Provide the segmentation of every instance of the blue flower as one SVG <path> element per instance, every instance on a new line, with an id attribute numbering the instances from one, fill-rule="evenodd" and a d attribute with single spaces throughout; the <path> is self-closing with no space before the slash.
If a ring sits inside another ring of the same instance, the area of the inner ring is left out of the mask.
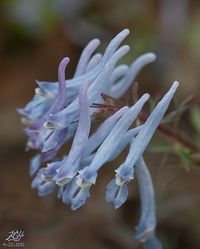
<path id="1" fill-rule="evenodd" d="M 144 66 L 156 60 L 156 55 L 153 53 L 147 53 L 143 55 L 134 60 L 129 68 L 129 69 L 122 79 L 121 79 L 115 84 L 112 87 L 109 94 L 113 97 L 118 98 L 119 98 L 122 96 L 123 96 L 133 83 L 137 75 L 141 70 Z"/>
<path id="2" fill-rule="evenodd" d="M 136 176 L 138 181 L 140 194 L 141 202 L 141 217 L 138 225 L 136 229 L 136 231 L 135 238 L 141 242 L 144 243 L 144 248 L 151 249 L 158 249 L 162 248 L 160 243 L 157 239 L 155 235 L 156 220 L 155 207 L 155 197 L 153 185 L 152 181 L 151 176 L 145 163 L 143 159 L 144 158 L 139 158 L 139 159 L 136 164 Z"/>
<path id="3" fill-rule="evenodd" d="M 129 46 L 126 45 L 119 47 L 130 31 L 125 29 L 111 40 L 103 55 L 95 51 L 101 42 L 97 39 L 93 39 L 84 49 L 81 55 L 72 79 L 65 79 L 65 70 L 70 58 L 64 58 L 60 63 L 58 69 L 58 82 L 37 82 L 38 86 L 35 90 L 35 97 L 23 108 L 19 108 L 18 112 L 23 116 L 22 121 L 28 125 L 23 132 L 28 136 L 27 149 L 36 149 L 40 151 L 31 159 L 29 171 L 31 176 L 34 176 L 31 187 L 37 190 L 39 196 L 44 196 L 53 192 L 57 186 L 58 192 L 57 197 L 65 203 L 70 205 L 72 210 L 75 210 L 83 205 L 90 196 L 90 187 L 96 183 L 99 170 L 107 163 L 119 156 L 128 144 L 130 146 L 128 154 L 124 162 L 115 171 L 115 178 L 107 185 L 106 200 L 118 208 L 125 202 L 128 196 L 128 183 L 134 179 L 134 172 L 138 180 L 141 202 L 141 217 L 135 233 L 135 238 L 142 243 L 145 249 L 160 249 L 161 245 L 155 235 L 156 223 L 154 191 L 150 174 L 142 156 L 165 113 L 179 84 L 176 80 L 172 86 L 156 106 L 145 122 L 139 126 L 134 125 L 144 105 L 150 97 L 146 92 L 132 107 L 124 106 L 116 107 L 112 114 L 100 124 L 96 131 L 92 133 L 91 125 L 96 113 L 102 114 L 100 106 L 107 106 L 102 94 L 111 95 L 110 99 L 122 97 L 130 87 L 138 74 L 144 66 L 154 61 L 156 57 L 154 53 L 147 53 L 136 59 L 130 66 L 124 64 L 116 65 L 119 61 L 129 50 Z M 63 145 L 71 138 L 73 139 L 69 153 L 60 158 L 56 157 Z"/>
<path id="4" fill-rule="evenodd" d="M 126 106 L 121 108 L 108 118 L 102 123 L 95 133 L 91 135 L 91 136 L 88 140 L 83 150 L 82 157 L 84 158 L 89 155 L 98 148 L 105 139 L 109 134 L 112 130 L 119 119 L 129 108 Z"/>
<path id="5" fill-rule="evenodd" d="M 78 202 L 77 198 L 81 198 L 81 203 L 83 204 L 89 196 L 88 192 L 92 184 L 95 184 L 99 169 L 107 162 L 108 162 L 110 158 L 119 146 L 121 140 L 133 122 L 134 122 L 146 101 L 148 100 L 149 96 L 148 94 L 144 94 L 135 104 L 122 115 L 108 135 L 98 149 L 89 165 L 80 170 L 78 175 L 76 179 L 70 185 L 66 187 L 65 195 L 69 197 L 68 191 L 74 193 L 73 198 L 76 198 L 76 202 Z M 69 201 L 68 202 L 73 204 L 73 200 Z"/>
<path id="6" fill-rule="evenodd" d="M 38 154 L 32 158 L 30 162 L 29 172 L 31 176 L 35 174 L 39 168 L 42 162 L 41 154 Z"/>
<path id="7" fill-rule="evenodd" d="M 146 121 L 143 125 L 136 137 L 133 137 L 130 147 L 128 155 L 126 159 L 119 168 L 115 170 L 116 174 L 115 180 L 108 185 L 106 194 L 106 198 L 108 202 L 112 202 L 116 208 L 120 206 L 124 203 L 126 199 L 124 197 L 120 199 L 120 195 L 117 195 L 121 188 L 127 193 L 127 185 L 134 177 L 134 169 L 138 160 L 142 155 L 154 133 L 156 129 L 160 123 L 167 109 L 176 90 L 179 84 L 179 83 L 175 81 L 169 91 L 165 95 L 162 99 L 157 105 Z M 112 184 L 112 189 L 110 188 Z"/>
<path id="8" fill-rule="evenodd" d="M 89 85 L 90 82 L 84 82 L 80 89 L 79 98 L 79 104 L 80 112 L 79 121 L 76 133 L 74 137 L 71 149 L 68 155 L 62 162 L 57 174 L 56 174 L 53 179 L 58 185 L 68 182 L 76 175 L 79 168 L 79 164 L 81 159 L 81 154 L 86 143 L 87 142 L 90 130 L 90 122 L 91 124 L 90 117 L 89 106 L 88 104 L 87 93 Z"/>
<path id="9" fill-rule="evenodd" d="M 101 93 L 106 91 L 111 87 L 112 83 L 108 84 L 111 76 L 115 69 L 115 66 L 119 59 L 127 53 L 129 49 L 128 45 L 123 46 L 116 51 L 115 51 L 119 45 L 128 34 L 129 30 L 124 30 L 116 37 L 112 40 L 99 64 L 94 69 L 82 76 L 82 81 L 84 78 L 89 81 L 93 79 L 90 86 L 88 90 L 88 101 L 90 106 L 93 102 L 97 100 L 101 101 Z M 77 97 L 68 106 L 59 112 L 56 113 L 50 112 L 47 120 L 45 120 L 44 127 L 41 128 L 35 142 L 36 146 L 42 149 L 45 147 L 45 150 L 52 149 L 56 146 L 57 137 L 63 129 L 69 128 L 74 121 L 78 117 L 79 113 L 79 107 Z M 48 128 L 53 126 L 54 130 Z"/>

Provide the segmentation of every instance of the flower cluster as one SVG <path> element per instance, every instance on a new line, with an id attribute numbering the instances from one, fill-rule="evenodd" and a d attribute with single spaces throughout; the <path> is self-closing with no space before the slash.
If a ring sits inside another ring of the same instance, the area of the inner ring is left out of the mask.
<path id="1" fill-rule="evenodd" d="M 141 97 L 131 106 L 124 106 L 118 109 L 102 122 L 95 132 L 91 133 L 91 124 L 99 110 L 98 105 L 94 108 L 93 103 L 105 104 L 102 92 L 114 98 L 120 98 L 130 87 L 139 71 L 147 64 L 154 61 L 156 57 L 153 53 L 148 53 L 141 56 L 130 65 L 117 65 L 118 61 L 129 51 L 129 46 L 125 45 L 118 48 L 129 32 L 126 28 L 121 32 L 110 42 L 103 55 L 95 52 L 100 43 L 98 39 L 92 40 L 84 49 L 81 55 L 74 75 L 72 79 L 65 80 L 65 70 L 70 58 L 64 58 L 60 63 L 58 70 L 58 82 L 37 82 L 38 86 L 35 90 L 35 97 L 23 108 L 17 110 L 23 116 L 22 120 L 28 126 L 23 130 L 28 137 L 27 149 L 35 149 L 40 152 L 30 161 L 30 174 L 35 177 L 32 182 L 32 188 L 36 188 L 40 197 L 49 194 L 57 187 L 58 191 L 58 198 L 70 205 L 73 211 L 85 203 L 90 194 L 90 188 L 95 185 L 99 170 L 108 162 L 114 159 L 123 151 L 125 147 L 129 146 L 129 152 L 124 162 L 115 171 L 115 178 L 107 185 L 106 200 L 118 208 L 126 201 L 128 194 L 128 185 L 135 175 L 138 179 L 141 199 L 141 218 L 137 228 L 135 238 L 144 243 L 145 248 L 162 248 L 155 236 L 155 229 L 156 225 L 154 191 L 150 175 L 142 156 L 155 131 L 162 119 L 179 84 L 176 80 L 169 90 L 157 104 L 152 112 L 143 124 L 133 127 L 144 105 L 149 98 L 149 94 L 145 94 Z M 57 154 L 65 143 L 73 138 L 70 152 L 62 158 L 58 158 Z"/>

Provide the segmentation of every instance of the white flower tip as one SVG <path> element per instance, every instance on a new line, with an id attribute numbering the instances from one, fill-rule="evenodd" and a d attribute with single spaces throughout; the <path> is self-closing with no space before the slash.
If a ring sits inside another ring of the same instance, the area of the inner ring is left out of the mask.
<path id="1" fill-rule="evenodd" d="M 100 39 L 96 38 L 92 40 L 93 45 L 97 46 L 100 45 Z"/>
<path id="2" fill-rule="evenodd" d="M 55 183 L 57 183 L 55 184 L 61 187 L 66 185 L 67 184 L 71 181 L 71 178 L 66 178 L 60 181 L 56 181 Z"/>
<path id="3" fill-rule="evenodd" d="M 172 87 L 172 88 L 174 91 L 178 88 L 179 84 L 179 81 L 174 81 Z"/>
<path id="4" fill-rule="evenodd" d="M 157 55 L 155 53 L 151 52 L 147 54 L 149 58 L 149 61 L 153 61 L 152 62 L 156 60 L 157 59 Z"/>
<path id="5" fill-rule="evenodd" d="M 125 64 L 122 64 L 117 67 L 118 71 L 120 69 L 123 71 L 127 71 L 129 68 L 129 66 Z"/>
<path id="6" fill-rule="evenodd" d="M 64 57 L 61 62 L 65 64 L 66 64 L 70 62 L 70 58 L 68 57 Z"/>
<path id="7" fill-rule="evenodd" d="M 120 48 L 123 48 L 124 52 L 125 53 L 126 53 L 130 50 L 130 46 L 129 45 L 125 45 Z"/>
<path id="8" fill-rule="evenodd" d="M 170 89 L 169 90 L 169 94 L 173 94 L 173 96 L 179 86 L 179 82 L 178 81 L 174 81 Z"/>
<path id="9" fill-rule="evenodd" d="M 146 93 L 142 96 L 142 97 L 144 101 L 146 101 L 150 98 L 150 94 Z"/>
<path id="10" fill-rule="evenodd" d="M 63 83 L 64 85 L 65 81 L 65 73 L 64 73 L 68 63 L 69 63 L 70 59 L 68 57 L 64 57 L 59 64 L 58 71 L 58 75 L 59 83 Z"/>
<path id="11" fill-rule="evenodd" d="M 21 123 L 27 125 L 29 125 L 33 123 L 33 120 L 30 119 L 26 117 L 22 117 L 21 119 Z"/>
<path id="12" fill-rule="evenodd" d="M 51 98 L 50 94 L 48 94 L 48 93 L 45 89 L 38 87 L 36 88 L 35 89 L 35 94 L 42 96 L 46 98 Z"/>
<path id="13" fill-rule="evenodd" d="M 54 130 L 59 128 L 59 125 L 57 123 L 53 123 L 48 121 L 46 121 L 43 123 L 43 127 L 47 129 Z"/>
<path id="14" fill-rule="evenodd" d="M 95 59 L 99 59 L 102 58 L 102 54 L 100 53 L 96 53 L 94 56 Z"/>
<path id="15" fill-rule="evenodd" d="M 129 35 L 130 31 L 129 29 L 125 29 L 123 30 L 119 33 L 117 34 L 119 35 L 115 36 L 119 38 L 120 36 L 120 39 L 124 39 Z"/>
<path id="16" fill-rule="evenodd" d="M 38 87 L 34 89 L 35 93 L 35 94 L 40 95 L 41 95 L 41 88 Z"/>
<path id="17" fill-rule="evenodd" d="M 122 29 L 121 35 L 122 33 L 125 37 L 126 36 L 130 34 L 130 30 L 129 29 L 125 29 L 123 31 Z"/>
<path id="18" fill-rule="evenodd" d="M 43 174 L 41 174 L 41 178 L 43 181 L 47 181 L 47 177 Z"/>
<path id="19" fill-rule="evenodd" d="M 76 181 L 76 185 L 81 188 L 90 187 L 91 187 L 92 183 L 93 182 L 85 181 L 79 176 L 78 176 Z"/>

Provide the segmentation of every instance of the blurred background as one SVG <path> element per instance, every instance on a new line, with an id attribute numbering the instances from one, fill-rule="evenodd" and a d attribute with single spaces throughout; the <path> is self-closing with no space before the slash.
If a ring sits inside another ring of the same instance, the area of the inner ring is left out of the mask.
<path id="1" fill-rule="evenodd" d="M 129 64 L 139 55 L 151 51 L 156 53 L 158 57 L 157 61 L 147 67 L 138 75 L 139 89 L 140 93 L 147 91 L 154 97 L 165 92 L 169 87 L 173 80 L 179 80 L 181 84 L 172 107 L 172 114 L 166 123 L 180 133 L 170 137 L 158 131 L 147 151 L 145 157 L 153 177 L 156 193 L 158 224 L 157 232 L 166 249 L 200 249 L 200 166 L 200 155 L 199 151 L 200 141 L 200 110 L 199 105 L 200 91 L 200 29 L 200 2 L 196 0 L 102 0 L 0 0 L 0 106 L 0 165 L 1 169 L 0 180 L 0 249 L 11 230 L 22 230 L 26 232 L 23 238 L 26 248 L 35 249 L 45 248 L 52 249 L 138 249 L 142 247 L 134 239 L 134 230 L 139 218 L 140 210 L 140 203 L 136 182 L 132 182 L 129 188 L 130 192 L 128 201 L 119 210 L 114 210 L 112 206 L 105 202 L 105 191 L 106 185 L 112 178 L 118 160 L 102 170 L 96 186 L 92 190 L 91 197 L 83 207 L 75 212 L 61 202 L 53 195 L 41 198 L 30 188 L 31 180 L 28 174 L 29 161 L 34 152 L 25 153 L 24 149 L 26 140 L 23 134 L 19 116 L 16 112 L 16 107 L 23 107 L 30 99 L 34 92 L 35 80 L 57 81 L 57 65 L 65 55 L 71 58 L 67 78 L 72 76 L 81 51 L 90 39 L 98 37 L 102 41 L 100 51 L 104 50 L 110 39 L 124 28 L 129 28 L 131 33 L 125 42 L 131 46 L 130 52 L 122 61 Z M 189 141 L 189 144 L 184 144 L 181 139 Z M 173 116 L 173 110 L 179 111 Z M 177 123 L 172 122 L 175 116 Z"/>

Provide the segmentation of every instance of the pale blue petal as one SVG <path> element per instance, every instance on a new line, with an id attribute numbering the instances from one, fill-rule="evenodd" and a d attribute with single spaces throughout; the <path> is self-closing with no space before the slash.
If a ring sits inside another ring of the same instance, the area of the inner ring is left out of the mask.
<path id="1" fill-rule="evenodd" d="M 72 82 L 73 83 L 75 84 L 70 84 L 72 80 L 66 80 L 65 82 L 66 86 L 67 96 L 66 101 L 68 104 L 72 102 L 72 101 L 78 93 L 80 86 L 80 82 L 78 85 L 74 79 L 75 82 Z M 37 81 L 37 85 L 38 84 L 40 89 L 42 89 L 48 93 L 48 91 L 52 91 L 48 94 L 51 94 L 52 98 L 55 99 L 58 92 L 58 88 L 59 86 L 58 82 L 47 82 Z"/>
<path id="2" fill-rule="evenodd" d="M 88 101 L 92 104 L 93 103 L 95 98 L 106 90 L 112 83 L 109 82 L 111 76 L 116 64 L 129 50 L 129 46 L 125 45 L 118 49 L 108 61 L 105 66 L 101 73 L 93 83 L 90 87 L 88 91 L 89 98 L 90 100 Z"/>
<path id="3" fill-rule="evenodd" d="M 74 210 L 75 210 L 84 204 L 89 197 L 90 196 L 89 191 L 91 184 L 83 183 L 78 183 L 78 178 L 76 177 L 69 183 L 65 186 L 65 190 L 63 191 L 62 200 L 64 203 L 69 204 L 71 205 L 71 209 Z"/>
<path id="4" fill-rule="evenodd" d="M 61 165 L 60 161 L 57 161 L 49 163 L 48 162 L 47 166 L 43 171 L 44 176 L 48 179 L 52 179 L 56 174 L 58 169 L 59 169 Z"/>
<path id="5" fill-rule="evenodd" d="M 141 202 L 141 217 L 138 225 L 136 231 L 135 238 L 138 240 L 142 241 L 146 241 L 154 232 L 156 224 L 155 209 L 155 201 L 153 185 L 151 177 L 147 167 L 143 159 L 139 159 L 136 164 L 136 174 L 138 181 L 140 194 Z"/>
<path id="6" fill-rule="evenodd" d="M 52 98 L 55 98 L 58 91 L 59 84 L 57 83 L 59 82 L 52 82 L 40 81 L 36 80 L 36 82 L 38 86 L 38 88 L 42 89 L 46 94 L 48 96 Z"/>
<path id="7" fill-rule="evenodd" d="M 128 65 L 123 64 L 118 66 L 117 66 L 113 72 L 110 79 L 112 83 L 116 83 L 116 81 L 117 81 L 123 77 L 127 73 L 129 69 Z"/>
<path id="8" fill-rule="evenodd" d="M 111 131 L 118 120 L 129 108 L 126 106 L 124 107 L 123 107 L 119 110 L 116 112 L 102 123 L 95 133 L 91 136 L 86 144 L 82 154 L 83 159 L 85 157 L 94 151 L 105 139 Z"/>
<path id="9" fill-rule="evenodd" d="M 127 184 L 124 184 L 120 186 L 116 184 L 116 182 L 114 178 L 107 186 L 106 195 L 106 200 L 107 202 L 111 202 L 114 205 L 115 209 L 119 208 L 126 200 L 128 196 L 128 188 Z"/>
<path id="10" fill-rule="evenodd" d="M 31 187 L 34 188 L 32 189 L 37 188 L 42 184 L 43 180 L 42 176 L 43 170 L 44 169 L 40 169 L 34 178 L 31 184 Z"/>
<path id="11" fill-rule="evenodd" d="M 71 203 L 73 199 L 73 197 L 77 190 L 77 186 L 75 182 L 76 180 L 75 178 L 73 179 L 68 183 L 64 186 L 63 187 L 62 197 L 62 201 L 67 204 L 71 204 Z"/>
<path id="12" fill-rule="evenodd" d="M 170 103 L 179 84 L 176 80 L 170 89 L 164 96 L 157 105 L 144 124 L 142 129 L 138 134 L 132 141 L 130 149 L 127 157 L 125 161 L 116 171 L 122 178 L 127 178 L 128 176 L 131 180 L 133 178 L 134 168 L 135 165 L 137 161 L 142 155 L 148 144 L 154 133 L 161 121 Z"/>
<path id="13" fill-rule="evenodd" d="M 57 197 L 58 199 L 62 199 L 63 192 L 64 188 L 63 186 L 60 186 L 58 190 Z"/>
<path id="14" fill-rule="evenodd" d="M 98 53 L 97 53 L 95 54 L 94 54 L 88 63 L 87 67 L 86 68 L 86 73 L 93 69 L 98 65 L 102 58 L 102 54 Z"/>
<path id="15" fill-rule="evenodd" d="M 134 137 L 138 134 L 141 129 L 142 129 L 143 125 L 136 127 L 127 131 L 126 133 L 122 138 L 115 151 L 114 150 L 110 158 L 109 157 L 109 161 L 112 161 L 113 160 L 121 154 L 121 153 L 130 142 L 131 140 L 132 142 L 133 137 Z"/>
<path id="16" fill-rule="evenodd" d="M 60 149 L 60 146 L 66 142 L 68 133 L 68 129 L 67 128 L 65 129 L 53 131 L 51 135 L 49 133 L 48 140 L 47 138 L 44 142 L 43 140 L 42 152 L 46 152 L 54 148 L 56 148 L 57 145 Z"/>
<path id="17" fill-rule="evenodd" d="M 86 70 L 86 68 L 90 58 L 96 49 L 99 45 L 100 43 L 99 39 L 94 39 L 88 43 L 88 45 L 84 48 L 82 52 L 77 66 L 76 69 L 74 76 L 74 78 L 76 77 L 84 74 Z"/>
<path id="18" fill-rule="evenodd" d="M 42 162 L 42 159 L 40 154 L 39 154 L 35 156 L 31 159 L 30 164 L 29 172 L 31 176 L 35 174 L 39 168 Z"/>
<path id="19" fill-rule="evenodd" d="M 66 57 L 61 60 L 61 61 L 58 68 L 58 83 L 59 81 L 58 93 L 53 103 L 48 112 L 48 114 L 51 113 L 55 113 L 61 110 L 65 107 L 66 103 L 66 92 L 65 75 L 65 70 L 70 60 L 68 57 Z"/>
<path id="20" fill-rule="evenodd" d="M 130 87 L 134 81 L 137 75 L 145 65 L 150 63 L 154 61 L 156 59 L 156 55 L 153 53 L 148 53 L 146 54 L 145 54 L 136 59 L 131 65 L 128 72 L 125 76 L 120 82 L 116 84 L 111 88 L 110 95 L 115 98 L 119 98 L 124 95 L 124 94 Z"/>
<path id="21" fill-rule="evenodd" d="M 95 151 L 93 154 L 91 154 L 88 156 L 81 159 L 79 169 L 80 170 L 89 165 L 92 161 L 95 155 Z"/>
<path id="22" fill-rule="evenodd" d="M 90 187 L 84 187 L 86 188 L 81 188 L 77 195 L 76 195 L 71 203 L 71 209 L 74 210 L 78 209 L 80 207 L 85 204 L 86 200 L 90 197 L 89 188 Z"/>
<path id="23" fill-rule="evenodd" d="M 61 167 L 58 173 L 54 178 L 55 182 L 63 181 L 65 177 L 66 178 L 69 178 L 77 172 L 79 164 L 77 163 L 81 156 L 81 154 L 86 143 L 89 135 L 91 122 L 89 109 L 87 97 L 87 92 L 89 85 L 90 82 L 85 82 L 81 87 L 80 89 L 79 98 L 80 114 L 78 126 L 75 136 L 73 140 L 72 146 L 68 156 L 67 159 L 66 163 Z"/>
<path id="24" fill-rule="evenodd" d="M 38 195 L 41 196 L 45 196 L 53 192 L 55 188 L 55 183 L 51 181 L 48 181 L 42 184 L 38 187 Z"/>
<path id="25" fill-rule="evenodd" d="M 53 101 L 53 99 L 47 99 L 41 96 L 35 95 L 33 99 L 24 107 L 26 108 L 17 108 L 18 113 L 26 117 L 33 122 L 35 122 L 40 118 L 47 112 Z"/>

